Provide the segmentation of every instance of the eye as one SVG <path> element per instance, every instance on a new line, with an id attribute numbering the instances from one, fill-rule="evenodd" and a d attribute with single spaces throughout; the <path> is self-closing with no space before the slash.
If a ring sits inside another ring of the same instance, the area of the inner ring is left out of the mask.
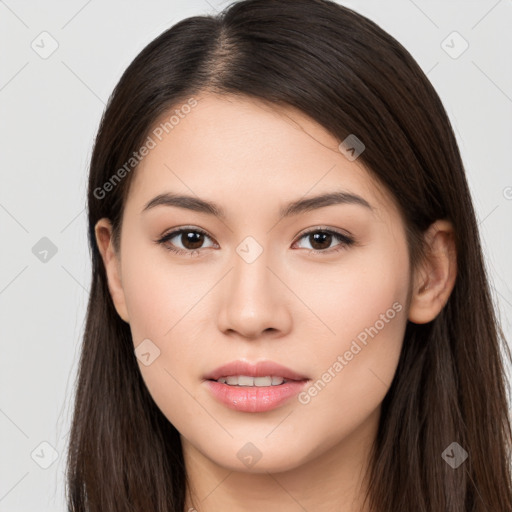
<path id="1" fill-rule="evenodd" d="M 198 255 L 203 244 L 205 238 L 211 239 L 206 232 L 199 228 L 180 228 L 165 235 L 156 241 L 156 243 L 163 245 L 166 249 L 177 254 L 191 256 Z M 316 228 L 302 234 L 299 240 L 306 238 L 313 247 L 307 251 L 311 254 L 330 253 L 339 251 L 355 243 L 354 239 L 346 235 L 330 229 Z M 331 243 L 337 239 L 339 243 L 332 248 Z M 176 247 L 176 243 L 181 243 L 183 248 Z M 173 238 L 177 241 L 172 242 Z M 214 247 L 214 244 L 209 247 Z"/>
<path id="2" fill-rule="evenodd" d="M 164 235 L 163 237 L 156 241 L 159 244 L 164 245 L 166 249 L 177 254 L 191 256 L 199 253 L 198 249 L 201 249 L 204 242 L 204 238 L 210 238 L 204 231 L 198 228 L 181 228 Z M 174 239 L 178 239 L 175 241 L 182 244 L 183 248 L 177 247 L 175 242 L 169 243 Z"/>
<path id="3" fill-rule="evenodd" d="M 306 237 L 312 247 L 308 252 L 311 254 L 330 253 L 339 251 L 355 243 L 354 239 L 346 235 L 330 229 L 315 228 L 314 229 L 302 234 L 299 241 Z M 334 240 L 338 240 L 339 244 L 331 248 L 331 244 Z"/>

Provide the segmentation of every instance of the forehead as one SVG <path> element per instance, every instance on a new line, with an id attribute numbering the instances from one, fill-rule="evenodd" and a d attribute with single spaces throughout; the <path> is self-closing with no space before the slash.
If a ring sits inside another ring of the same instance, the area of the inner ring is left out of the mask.
<path id="1" fill-rule="evenodd" d="M 307 195 L 342 189 L 366 197 L 379 212 L 392 206 L 392 200 L 361 163 L 356 160 L 350 162 L 339 149 L 339 140 L 322 126 L 302 112 L 289 106 L 276 106 L 248 97 L 203 94 L 193 97 L 197 102 L 193 108 L 180 110 L 180 103 L 158 118 L 149 132 L 154 146 L 142 160 L 134 174 L 127 203 L 136 203 L 140 212 L 144 203 L 159 194 L 167 192 L 184 192 L 213 200 L 217 203 L 229 203 L 236 199 L 245 207 L 258 202 L 263 206 L 274 200 L 280 202 L 286 196 L 292 199 Z"/>

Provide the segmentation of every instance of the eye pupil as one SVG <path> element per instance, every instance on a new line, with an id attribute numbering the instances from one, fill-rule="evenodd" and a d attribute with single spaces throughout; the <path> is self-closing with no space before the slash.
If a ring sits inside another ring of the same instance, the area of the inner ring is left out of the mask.
<path id="1" fill-rule="evenodd" d="M 182 240 L 181 240 L 183 244 L 186 248 L 191 250 L 200 248 L 203 242 L 204 235 L 202 233 L 191 231 L 186 231 L 182 233 Z M 192 246 L 186 246 L 191 242 Z"/>
<path id="2" fill-rule="evenodd" d="M 318 232 L 311 235 L 309 236 L 313 238 L 314 242 L 311 244 L 314 249 L 319 250 L 329 248 L 331 244 L 332 235 L 328 233 L 318 233 Z M 315 247 L 315 244 L 319 244 L 318 243 L 322 244 L 323 241 L 324 245 L 319 247 Z M 326 239 L 328 243 L 325 246 L 325 244 Z"/>

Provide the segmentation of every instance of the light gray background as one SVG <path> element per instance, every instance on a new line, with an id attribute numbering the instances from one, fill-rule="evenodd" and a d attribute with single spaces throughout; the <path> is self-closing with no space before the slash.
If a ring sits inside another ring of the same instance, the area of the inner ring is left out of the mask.
<path id="1" fill-rule="evenodd" d="M 0 324 L 2 330 L 0 364 L 0 511 L 64 511 L 64 463 L 69 431 L 73 388 L 87 302 L 90 273 L 85 208 L 87 170 L 92 144 L 106 100 L 126 67 L 145 45 L 181 18 L 218 11 L 227 3 L 203 0 L 137 2 L 88 0 L 29 2 L 0 0 L 0 122 L 1 157 L 0 222 L 2 249 L 0 253 Z M 377 1 L 340 1 L 373 20 L 400 41 L 418 61 L 440 95 L 453 124 L 465 164 L 477 214 L 495 298 L 507 337 L 511 340 L 512 276 L 511 262 L 512 178 L 510 150 L 512 139 L 512 0 L 444 1 L 411 0 Z M 48 237 L 58 250 L 43 263 L 31 250 L 42 237 Z M 39 36 L 46 30 L 59 45 L 55 52 L 44 60 L 30 45 L 38 45 L 39 53 L 51 49 L 49 36 Z M 462 41 L 450 33 L 457 31 L 470 45 L 457 59 L 449 55 L 462 49 Z M 53 449 L 58 456 L 51 466 Z"/>

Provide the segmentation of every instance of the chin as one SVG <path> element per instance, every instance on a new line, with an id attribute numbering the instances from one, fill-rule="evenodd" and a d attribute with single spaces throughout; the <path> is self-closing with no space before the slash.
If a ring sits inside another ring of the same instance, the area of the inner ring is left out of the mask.
<path id="1" fill-rule="evenodd" d="M 284 472 L 295 469 L 304 463 L 307 459 L 306 454 L 298 454 L 296 445 L 290 445 L 288 449 L 282 446 L 277 449 L 269 447 L 259 449 L 248 441 L 247 443 L 242 443 L 241 448 L 238 448 L 238 442 L 235 448 L 231 447 L 219 453 L 215 453 L 207 454 L 211 461 L 219 466 L 234 472 L 255 474 L 276 473 Z M 226 454 L 234 454 L 230 456 Z"/>

